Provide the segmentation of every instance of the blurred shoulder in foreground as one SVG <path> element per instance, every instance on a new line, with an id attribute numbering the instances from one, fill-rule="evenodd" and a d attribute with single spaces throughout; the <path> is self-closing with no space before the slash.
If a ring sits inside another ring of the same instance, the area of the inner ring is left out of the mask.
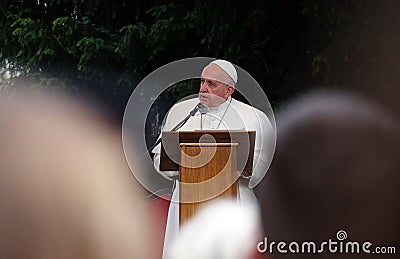
<path id="1" fill-rule="evenodd" d="M 21 94 L 12 98 L 0 97 L 0 250 L 1 258 L 149 258 L 147 249 L 146 218 L 141 191 L 126 163 L 121 145 L 121 139 L 119 129 L 108 122 L 94 108 L 64 96 L 43 94 L 32 96 Z"/>
<path id="2" fill-rule="evenodd" d="M 176 238 L 169 252 L 165 257 L 169 259 L 182 259 L 186 258 L 197 259 L 207 259 L 211 258 L 226 259 L 250 259 L 255 258 L 256 246 L 256 242 L 259 238 L 261 233 L 260 228 L 259 208 L 253 204 L 238 204 L 236 200 L 222 199 L 213 202 L 206 206 L 196 215 L 189 221 L 183 225 L 180 231 L 180 235 Z"/>

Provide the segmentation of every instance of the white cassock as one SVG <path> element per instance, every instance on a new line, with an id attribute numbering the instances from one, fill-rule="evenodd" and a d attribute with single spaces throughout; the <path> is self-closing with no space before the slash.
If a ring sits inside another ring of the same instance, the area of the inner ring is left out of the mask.
<path id="1" fill-rule="evenodd" d="M 256 199 L 254 194 L 253 189 L 261 180 L 268 168 L 271 161 L 275 145 L 274 140 L 274 130 L 267 116 L 262 111 L 229 97 L 226 101 L 219 106 L 210 110 L 207 114 L 201 115 L 199 111 L 192 117 L 187 122 L 180 130 L 256 130 L 256 135 L 253 165 L 253 173 L 249 180 L 240 178 L 238 182 L 239 188 L 239 202 L 244 203 L 255 203 Z M 179 197 L 179 184 L 175 184 L 176 187 L 173 193 L 172 200 L 169 208 L 164 245 L 164 256 L 179 232 L 179 203 L 177 202 Z M 199 102 L 199 98 L 194 98 L 176 104 L 170 109 L 164 126 L 161 131 L 169 131 L 179 123 L 184 118 L 189 114 Z M 154 156 L 154 164 L 157 171 L 165 177 L 171 177 L 179 175 L 177 171 L 159 171 L 161 145 L 157 145 L 153 150 Z"/>

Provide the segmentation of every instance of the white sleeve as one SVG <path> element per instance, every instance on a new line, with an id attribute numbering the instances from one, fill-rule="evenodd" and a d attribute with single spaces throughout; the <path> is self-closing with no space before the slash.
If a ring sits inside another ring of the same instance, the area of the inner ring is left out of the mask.
<path id="1" fill-rule="evenodd" d="M 153 150 L 150 152 L 154 153 L 153 162 L 154 167 L 157 172 L 158 173 L 165 178 L 169 180 L 172 178 L 170 177 L 175 177 L 179 175 L 179 172 L 177 171 L 160 171 L 159 167 L 160 163 L 161 143 L 154 147 Z M 162 128 L 160 136 L 157 139 L 161 138 L 161 135 L 163 131 L 169 130 L 173 127 L 170 126 L 171 123 L 169 118 L 169 114 L 168 112 L 167 117 L 165 124 Z"/>
<path id="2" fill-rule="evenodd" d="M 257 125 L 255 146 L 253 164 L 253 172 L 249 182 L 249 188 L 254 188 L 262 179 L 266 173 L 270 165 L 272 158 L 275 145 L 274 140 L 274 131 L 272 126 L 268 118 L 265 114 L 261 112 L 256 112 L 258 121 Z"/>

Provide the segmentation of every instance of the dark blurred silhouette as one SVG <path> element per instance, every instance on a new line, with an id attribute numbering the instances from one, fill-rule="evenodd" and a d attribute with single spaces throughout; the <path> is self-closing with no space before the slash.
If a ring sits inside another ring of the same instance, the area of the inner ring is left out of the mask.
<path id="1" fill-rule="evenodd" d="M 42 94 L 34 96 L 19 93 L 13 97 L 0 97 L 0 258 L 154 258 L 148 253 L 147 242 L 149 235 L 146 215 L 140 188 L 136 182 L 126 163 L 121 144 L 120 131 L 105 121 L 101 114 L 90 107 L 66 97 Z"/>
<path id="2" fill-rule="evenodd" d="M 293 101 L 277 114 L 277 125 L 278 133 L 276 153 L 270 171 L 256 191 L 261 206 L 265 236 L 271 241 L 287 241 L 313 241 L 317 242 L 331 240 L 338 241 L 335 234 L 340 230 L 346 231 L 348 236 L 345 241 L 357 241 L 361 243 L 367 240 L 373 243 L 371 250 L 376 246 L 395 246 L 399 254 L 400 212 L 399 193 L 399 130 L 398 123 L 391 114 L 379 105 L 364 97 L 342 92 L 320 91 L 310 93 Z M 297 257 L 302 256 L 320 258 L 327 256 L 341 258 L 352 254 L 329 253 L 327 248 L 323 254 L 279 254 L 275 248 L 271 258 Z M 389 255 L 376 255 L 368 255 L 368 257 L 389 258 Z"/>

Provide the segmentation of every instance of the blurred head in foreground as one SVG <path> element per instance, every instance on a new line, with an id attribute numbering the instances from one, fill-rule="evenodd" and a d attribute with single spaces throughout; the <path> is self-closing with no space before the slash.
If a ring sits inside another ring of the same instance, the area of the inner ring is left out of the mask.
<path id="1" fill-rule="evenodd" d="M 0 97 L 0 247 L 0 258 L 148 258 L 146 246 L 146 218 L 138 186 L 126 164 L 121 146 L 119 132 L 108 124 L 92 109 L 67 98 L 56 96 L 19 96 L 9 99 Z"/>
<path id="2" fill-rule="evenodd" d="M 247 259 L 252 258 L 256 250 L 254 245 L 260 236 L 260 226 L 259 211 L 255 205 L 238 205 L 236 200 L 219 200 L 213 202 L 206 206 L 180 229 L 180 234 L 167 255 L 166 259 L 184 259 L 188 258 L 195 259 Z"/>
<path id="3" fill-rule="evenodd" d="M 288 245 L 292 241 L 313 241 L 318 243 L 329 240 L 340 241 L 336 235 L 339 230 L 346 231 L 347 237 L 341 241 L 357 241 L 361 243 L 367 240 L 373 243 L 372 250 L 377 246 L 398 246 L 398 241 L 400 209 L 398 201 L 399 167 L 399 133 L 397 123 L 389 113 L 371 101 L 355 95 L 331 92 L 316 92 L 294 101 L 277 115 L 278 137 L 276 153 L 270 171 L 258 188 L 257 193 L 262 208 L 264 232 L 269 241 L 283 241 L 287 243 L 285 249 L 289 251 Z M 293 253 L 284 254 L 279 253 L 275 246 L 271 257 L 287 257 Z M 324 252 L 315 256 L 319 258 L 331 255 L 326 246 Z M 344 253 L 335 252 L 334 256 L 343 257 Z M 302 253 L 308 257 L 314 254 Z"/>

